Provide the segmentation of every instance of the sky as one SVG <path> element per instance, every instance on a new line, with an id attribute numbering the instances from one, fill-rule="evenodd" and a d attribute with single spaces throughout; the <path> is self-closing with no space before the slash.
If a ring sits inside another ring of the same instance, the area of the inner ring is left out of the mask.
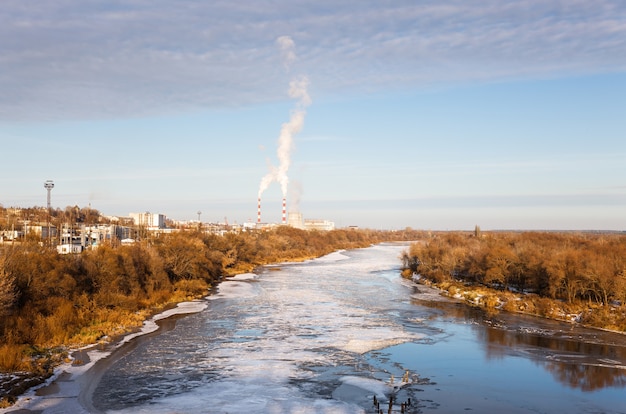
<path id="1" fill-rule="evenodd" d="M 306 218 L 332 220 L 337 227 L 354 226 L 376 229 L 472 230 L 477 224 L 481 229 L 558 230 L 626 230 L 626 3 L 621 0 L 434 0 L 258 1 L 145 0 L 103 1 L 49 0 L 4 0 L 0 12 L 0 199 L 2 206 L 46 206 L 45 180 L 53 180 L 52 207 L 91 206 L 106 215 L 126 216 L 131 212 L 159 212 L 172 219 L 201 221 L 239 223 L 257 220 L 257 198 L 261 192 L 262 222 L 280 222 L 283 194 L 289 211 L 298 211 Z"/>

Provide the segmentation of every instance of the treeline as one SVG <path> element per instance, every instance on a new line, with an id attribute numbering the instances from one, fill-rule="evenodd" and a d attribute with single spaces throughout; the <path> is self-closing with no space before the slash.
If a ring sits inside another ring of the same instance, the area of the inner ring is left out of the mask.
<path id="1" fill-rule="evenodd" d="M 427 241 L 414 243 L 402 256 L 405 268 L 435 282 L 450 280 L 460 280 L 467 283 L 478 284 L 501 290 L 510 290 L 536 294 L 542 297 L 558 300 L 568 303 L 583 302 L 595 305 L 624 305 L 626 301 L 626 236 L 617 234 L 524 232 L 526 233 L 489 233 L 485 235 L 465 233 L 445 233 L 439 234 Z"/>
<path id="2" fill-rule="evenodd" d="M 49 348 L 61 345 L 75 345 L 93 343 L 103 337 L 122 333 L 135 326 L 139 326 L 146 317 L 170 303 L 204 295 L 226 275 L 252 270 L 256 266 L 274 262 L 312 258 L 340 249 L 361 247 L 385 240 L 405 240 L 416 236 L 416 232 L 382 232 L 362 230 L 338 230 L 327 232 L 306 231 L 288 227 L 280 227 L 272 231 L 219 235 L 196 232 L 180 232 L 146 239 L 129 246 L 102 245 L 77 255 L 60 255 L 52 248 L 46 247 L 33 238 L 18 244 L 5 244 L 0 250 L 0 370 L 33 370 L 31 355 L 44 354 Z M 49 367 L 39 366 L 43 371 Z"/>
<path id="3" fill-rule="evenodd" d="M 55 208 L 48 209 L 44 207 L 31 207 L 15 209 L 8 209 L 0 205 L 0 230 L 9 230 L 21 227 L 24 221 L 27 220 L 33 223 L 45 223 L 49 220 L 52 225 L 60 228 L 65 223 L 92 224 L 99 224 L 110 223 L 110 220 L 105 217 L 97 210 L 90 207 L 67 206 L 65 209 Z"/>

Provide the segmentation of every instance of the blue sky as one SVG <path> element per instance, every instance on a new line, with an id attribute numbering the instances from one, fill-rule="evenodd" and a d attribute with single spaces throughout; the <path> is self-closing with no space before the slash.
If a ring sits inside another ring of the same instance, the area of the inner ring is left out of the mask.
<path id="1" fill-rule="evenodd" d="M 90 205 L 105 214 L 124 215 L 136 211 L 161 212 L 174 219 L 196 219 L 200 209 L 204 221 L 256 221 L 257 192 L 262 178 L 280 164 L 276 152 L 281 128 L 299 108 L 299 99 L 289 96 L 290 81 L 306 76 L 311 103 L 306 106 L 302 130 L 293 134 L 288 173 L 288 210 L 298 210 L 307 218 L 326 218 L 341 226 L 356 225 L 373 228 L 482 229 L 626 229 L 626 4 L 621 1 L 488 0 L 484 1 L 257 1 L 253 2 L 153 1 L 5 1 L 0 12 L 0 203 L 5 206 L 45 205 L 44 180 L 53 179 L 52 206 Z M 276 181 L 262 195 L 263 221 L 280 221 L 281 187 Z M 277 41 L 282 35 L 292 40 L 289 60 Z"/>

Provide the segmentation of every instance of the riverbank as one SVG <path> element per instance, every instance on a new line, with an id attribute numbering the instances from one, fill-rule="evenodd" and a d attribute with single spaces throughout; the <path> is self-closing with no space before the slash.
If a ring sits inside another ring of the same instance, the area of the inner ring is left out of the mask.
<path id="1" fill-rule="evenodd" d="M 425 241 L 414 243 L 402 255 L 403 267 L 408 278 L 417 273 L 437 284 L 451 296 L 457 296 L 473 304 L 494 310 L 504 310 L 579 323 L 591 327 L 621 332 L 626 332 L 626 239 L 623 234 L 589 233 L 528 232 L 498 232 L 482 233 L 478 231 L 473 234 L 456 232 L 437 234 Z"/>
<path id="2" fill-rule="evenodd" d="M 568 303 L 560 300 L 547 298 L 531 293 L 524 293 L 507 290 L 499 290 L 479 285 L 475 285 L 458 281 L 452 281 L 434 282 L 426 278 L 412 275 L 412 280 L 420 284 L 436 288 L 445 296 L 461 300 L 472 306 L 477 306 L 485 309 L 489 312 L 498 312 L 502 311 L 544 318 L 576 324 L 590 328 L 603 330 L 622 334 L 626 333 L 621 327 L 626 325 L 626 306 L 622 305 L 608 306 L 582 302 Z"/>
<path id="3" fill-rule="evenodd" d="M 172 297 L 169 302 L 159 307 L 136 312 L 122 319 L 130 322 L 126 325 L 116 324 L 112 325 L 103 320 L 103 326 L 92 326 L 90 330 L 100 332 L 96 341 L 76 347 L 57 346 L 51 349 L 45 359 L 50 368 L 44 373 L 20 372 L 0 374 L 0 413 L 40 412 L 49 406 L 56 407 L 55 399 L 61 401 L 62 411 L 73 412 L 94 412 L 89 396 L 93 389 L 82 389 L 86 386 L 95 386 L 107 367 L 116 359 L 125 353 L 123 347 L 127 348 L 132 339 L 142 336 L 148 337 L 162 331 L 175 316 L 198 312 L 205 308 L 195 305 L 214 293 L 214 287 L 202 285 L 203 294 L 192 296 L 190 292 L 178 291 L 179 295 Z M 222 281 L 236 281 L 260 266 L 244 264 L 231 269 Z M 279 263 L 303 262 L 317 258 L 312 255 L 304 255 Z M 107 358 L 112 354 L 116 354 L 115 359 Z M 89 407 L 86 411 L 80 407 Z M 263 266 L 273 265 L 269 263 Z"/>
<path id="4" fill-rule="evenodd" d="M 56 367 L 53 374 L 39 385 L 32 387 L 22 394 L 12 406 L 0 409 L 0 413 L 7 413 L 20 414 L 54 412 L 91 413 L 96 411 L 91 405 L 91 395 L 100 378 L 110 364 L 132 350 L 137 344 L 136 337 L 147 338 L 154 334 L 158 334 L 165 330 L 173 328 L 176 317 L 201 311 L 207 307 L 206 300 L 195 300 L 180 303 L 152 317 L 144 322 L 140 329 L 136 329 L 125 335 L 72 351 L 65 361 Z M 110 359 L 111 354 L 116 357 Z"/>
<path id="5" fill-rule="evenodd" d="M 0 409 L 10 409 L 22 396 L 46 386 L 56 380 L 59 370 L 63 370 L 68 365 L 75 367 L 88 364 L 90 352 L 96 350 L 102 352 L 122 345 L 136 336 L 145 334 L 157 329 L 156 321 L 171 314 L 184 313 L 188 303 L 192 303 L 204 297 L 211 292 L 212 287 L 206 284 L 201 285 L 202 294 L 194 294 L 190 291 L 181 289 L 175 292 L 169 300 L 160 305 L 145 308 L 135 312 L 114 310 L 111 319 L 106 318 L 85 328 L 71 340 L 72 345 L 58 344 L 46 348 L 32 347 L 33 356 L 23 358 L 32 358 L 31 365 L 38 370 L 27 370 L 12 372 L 0 373 Z"/>
<path id="6" fill-rule="evenodd" d="M 398 380 L 406 370 L 432 382 L 407 387 L 397 401 L 411 397 L 415 411 L 450 412 L 545 412 L 617 413 L 622 405 L 625 352 L 622 337 L 547 320 L 504 313 L 492 318 L 483 311 L 398 278 L 398 248 L 378 246 L 368 249 L 335 254 L 307 264 L 274 266 L 249 280 L 240 278 L 220 284 L 218 294 L 208 297 L 209 309 L 178 320 L 174 332 L 165 333 L 161 330 L 148 340 L 134 339 L 135 349 L 107 368 L 92 396 L 95 408 L 99 411 L 168 413 L 177 412 L 329 412 L 346 414 L 371 411 L 373 388 L 349 379 L 388 381 L 393 374 Z M 379 344 L 378 338 L 397 339 L 397 345 Z M 355 342 L 368 346 L 355 349 Z"/>
<path id="7" fill-rule="evenodd" d="M 87 355 L 82 350 L 94 348 L 107 348 L 128 340 L 131 336 L 146 329 L 146 324 L 185 303 L 210 295 L 219 282 L 212 284 L 200 279 L 178 281 L 169 296 L 157 295 L 153 300 L 133 306 L 128 309 L 123 307 L 98 309 L 97 317 L 70 335 L 59 335 L 65 338 L 62 342 L 49 342 L 45 345 L 0 345 L 0 355 L 4 360 L 13 359 L 11 365 L 19 368 L 0 373 L 0 410 L 11 408 L 21 396 L 48 385 L 56 380 L 59 370 L 67 366 L 83 365 L 81 360 Z M 224 270 L 223 280 L 229 280 L 239 274 L 245 274 L 260 266 L 245 262 L 240 262 Z M 306 254 L 302 254 L 288 259 L 294 262 L 310 260 L 317 256 Z M 83 310 L 75 304 L 72 312 L 79 313 Z M 55 329 L 62 329 L 61 324 L 56 324 Z"/>

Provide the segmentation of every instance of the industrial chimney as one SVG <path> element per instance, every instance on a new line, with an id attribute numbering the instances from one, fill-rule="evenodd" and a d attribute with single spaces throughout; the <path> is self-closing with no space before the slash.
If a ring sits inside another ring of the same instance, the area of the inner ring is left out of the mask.
<path id="1" fill-rule="evenodd" d="M 257 223 L 261 223 L 261 199 L 259 196 L 258 201 L 257 219 Z"/>
<path id="2" fill-rule="evenodd" d="M 283 197 L 282 204 L 282 224 L 284 225 L 287 223 L 286 218 L 286 198 Z"/>

